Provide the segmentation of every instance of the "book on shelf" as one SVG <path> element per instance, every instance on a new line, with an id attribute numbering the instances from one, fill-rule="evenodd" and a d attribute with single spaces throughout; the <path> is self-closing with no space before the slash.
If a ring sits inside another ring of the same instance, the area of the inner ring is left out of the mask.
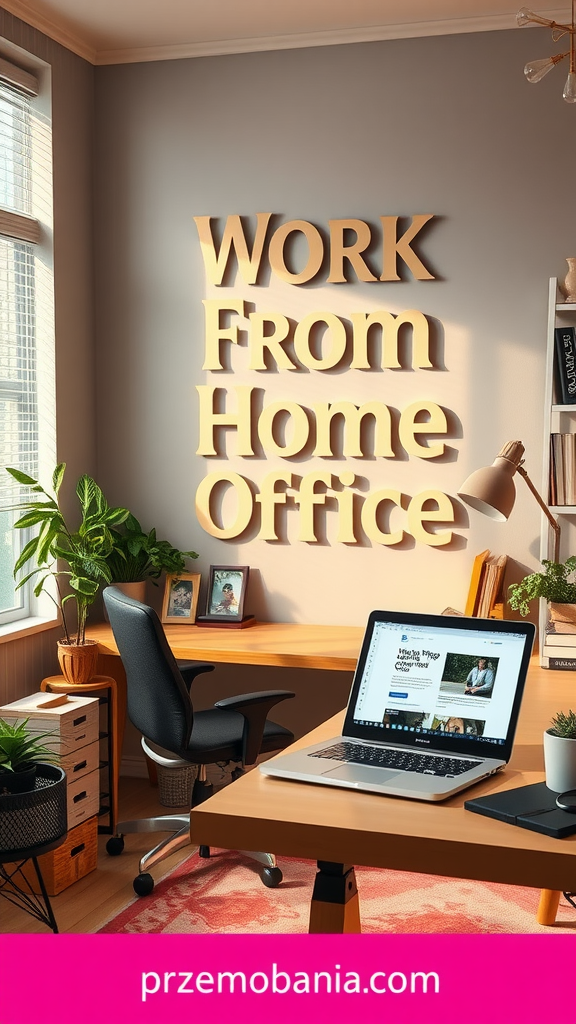
<path id="1" fill-rule="evenodd" d="M 493 556 L 488 549 L 476 556 L 473 566 L 465 612 L 466 615 L 484 618 L 503 618 L 503 605 L 502 594 L 504 574 L 507 561 L 507 555 Z"/>
<path id="2" fill-rule="evenodd" d="M 576 506 L 576 433 L 551 433 L 549 496 L 552 506 Z"/>
<path id="3" fill-rule="evenodd" d="M 556 327 L 554 331 L 555 345 L 555 351 L 556 391 L 558 404 L 576 404 L 576 329 L 573 325 L 564 327 Z"/>

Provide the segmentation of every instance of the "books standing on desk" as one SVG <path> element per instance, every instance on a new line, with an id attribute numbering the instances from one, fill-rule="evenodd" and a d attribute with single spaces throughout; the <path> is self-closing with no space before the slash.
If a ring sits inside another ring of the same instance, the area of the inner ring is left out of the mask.
<path id="1" fill-rule="evenodd" d="M 465 611 L 466 615 L 484 618 L 503 618 L 503 599 L 502 592 L 507 559 L 507 555 L 493 556 L 488 549 L 476 556 L 473 566 Z"/>

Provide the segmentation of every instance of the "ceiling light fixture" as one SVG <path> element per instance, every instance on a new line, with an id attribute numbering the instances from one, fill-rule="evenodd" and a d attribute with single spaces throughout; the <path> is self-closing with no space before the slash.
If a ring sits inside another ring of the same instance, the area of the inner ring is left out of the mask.
<path id="1" fill-rule="evenodd" d="M 562 24 L 546 19 L 524 7 L 517 13 L 517 22 L 520 27 L 530 24 L 537 24 L 551 29 L 553 42 L 557 41 L 566 35 L 570 35 L 570 49 L 563 53 L 549 57 L 528 62 L 525 66 L 524 73 L 529 82 L 538 82 L 557 64 L 565 58 L 569 56 L 569 70 L 563 93 L 564 101 L 571 103 L 576 103 L 576 58 L 575 47 L 576 25 L 576 0 L 572 0 L 572 19 L 570 25 Z"/>

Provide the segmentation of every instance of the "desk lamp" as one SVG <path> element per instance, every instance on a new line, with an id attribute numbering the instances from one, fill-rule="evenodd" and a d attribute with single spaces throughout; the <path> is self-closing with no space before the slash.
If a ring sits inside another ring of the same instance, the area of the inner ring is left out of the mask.
<path id="1" fill-rule="evenodd" d="M 494 520 L 501 521 L 507 520 L 513 507 L 516 495 L 513 477 L 516 472 L 521 475 L 544 513 L 554 531 L 554 561 L 558 562 L 559 553 L 560 527 L 535 487 L 523 466 L 524 445 L 519 441 L 510 441 L 503 446 L 492 465 L 475 471 L 465 481 L 457 493 L 466 504 Z"/>

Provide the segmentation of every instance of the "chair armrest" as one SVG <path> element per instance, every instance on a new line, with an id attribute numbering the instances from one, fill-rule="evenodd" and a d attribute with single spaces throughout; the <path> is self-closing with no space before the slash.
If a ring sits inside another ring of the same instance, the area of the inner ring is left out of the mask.
<path id="1" fill-rule="evenodd" d="M 270 690 L 237 695 L 215 702 L 214 707 L 226 711 L 230 711 L 241 714 L 244 718 L 244 725 L 242 741 L 242 763 L 250 765 L 255 763 L 260 752 L 262 744 L 265 723 L 269 712 L 273 706 L 284 700 L 294 698 L 295 692 L 280 690 Z"/>
<path id="2" fill-rule="evenodd" d="M 186 660 L 177 660 L 177 665 L 189 693 L 192 683 L 197 675 L 204 673 L 213 671 L 215 667 L 213 664 L 196 661 Z"/>

